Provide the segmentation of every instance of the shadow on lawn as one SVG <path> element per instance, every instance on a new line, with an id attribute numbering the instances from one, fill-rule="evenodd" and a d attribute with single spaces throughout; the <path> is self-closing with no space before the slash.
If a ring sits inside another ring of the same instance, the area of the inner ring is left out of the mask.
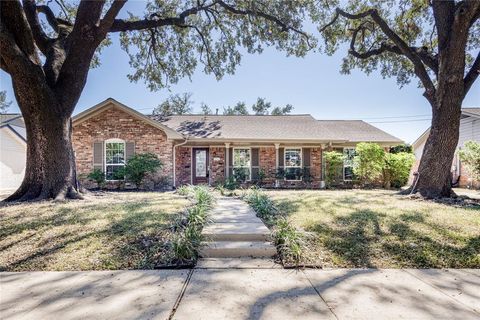
<path id="1" fill-rule="evenodd" d="M 62 263 L 61 269 L 71 270 L 94 269 L 153 269 L 168 253 L 167 243 L 170 235 L 169 227 L 173 221 L 171 215 L 149 207 L 142 202 L 131 202 L 112 209 L 111 205 L 90 205 L 73 210 L 69 208 L 56 208 L 54 213 L 29 218 L 24 221 L 15 222 L 15 217 L 8 217 L 9 223 L 0 225 L 0 233 L 2 240 L 1 251 L 5 258 L 10 253 L 11 258 L 0 265 L 0 271 L 39 270 L 46 270 L 57 269 L 54 263 Z M 112 210 L 124 210 L 122 214 L 112 213 Z M 96 224 L 96 219 L 103 220 L 103 223 Z M 6 217 L 1 217 L 4 223 Z M 23 254 L 12 254 L 18 252 Z"/>
<path id="2" fill-rule="evenodd" d="M 354 196 L 347 196 L 336 199 L 320 198 L 313 195 L 307 195 L 297 199 L 281 199 L 275 201 L 276 205 L 287 217 L 302 209 L 306 212 L 316 212 L 325 216 L 327 221 L 319 221 L 312 216 L 313 223 L 308 221 L 304 224 L 305 231 L 312 233 L 312 244 L 320 249 L 317 256 L 330 265 L 337 267 L 401 267 L 424 268 L 480 268 L 480 234 L 468 235 L 459 227 L 442 225 L 429 218 L 429 214 L 415 210 L 390 206 L 389 202 L 382 199 L 360 199 Z M 367 202 L 371 205 L 379 205 L 383 209 L 357 209 L 354 205 Z M 401 214 L 395 215 L 387 214 L 389 210 L 401 210 Z M 465 210 L 479 212 L 478 208 L 465 208 Z M 340 215 L 340 211 L 349 213 Z"/>

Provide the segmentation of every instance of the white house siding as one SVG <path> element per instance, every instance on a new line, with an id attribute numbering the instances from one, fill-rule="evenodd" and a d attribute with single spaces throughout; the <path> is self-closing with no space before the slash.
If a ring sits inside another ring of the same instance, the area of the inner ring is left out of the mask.
<path id="1" fill-rule="evenodd" d="M 11 190 L 17 188 L 21 183 L 25 173 L 26 157 L 26 144 L 8 128 L 0 128 L 0 190 L 3 191 Z"/>

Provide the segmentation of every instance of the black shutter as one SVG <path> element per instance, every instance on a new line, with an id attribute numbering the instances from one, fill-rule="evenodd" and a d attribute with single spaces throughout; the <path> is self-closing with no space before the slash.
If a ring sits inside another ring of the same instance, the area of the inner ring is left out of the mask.
<path id="1" fill-rule="evenodd" d="M 95 142 L 93 145 L 93 168 L 96 169 L 101 170 L 103 173 L 104 169 L 104 143 L 102 142 Z"/>
<path id="2" fill-rule="evenodd" d="M 279 157 L 278 161 L 279 167 L 284 167 L 284 148 L 279 148 L 278 151 L 278 157 Z"/>
<path id="3" fill-rule="evenodd" d="M 126 142 L 125 153 L 125 157 L 126 161 L 127 161 L 133 157 L 135 153 L 135 143 L 133 142 Z"/>
<path id="4" fill-rule="evenodd" d="M 303 153 L 303 166 L 306 167 L 310 167 L 310 161 L 311 149 L 309 148 L 304 148 L 302 149 Z"/>
<path id="5" fill-rule="evenodd" d="M 257 181 L 259 178 L 259 172 L 260 168 L 259 167 L 259 148 L 251 148 L 251 177 L 252 181 Z"/>
<path id="6" fill-rule="evenodd" d="M 230 147 L 228 150 L 228 158 L 229 158 L 227 166 L 228 167 L 228 171 L 229 177 L 232 177 L 233 175 L 233 148 Z"/>

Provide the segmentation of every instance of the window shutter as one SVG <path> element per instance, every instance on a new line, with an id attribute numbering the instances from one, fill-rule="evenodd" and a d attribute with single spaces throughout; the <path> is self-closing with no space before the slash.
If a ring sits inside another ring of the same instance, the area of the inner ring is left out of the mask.
<path id="1" fill-rule="evenodd" d="M 95 142 L 93 145 L 93 168 L 101 170 L 103 173 L 104 169 L 104 143 L 102 142 Z"/>
<path id="2" fill-rule="evenodd" d="M 279 167 L 284 167 L 284 148 L 279 148 L 278 150 L 278 154 L 279 160 L 278 158 L 279 162 L 278 160 Z"/>
<path id="3" fill-rule="evenodd" d="M 127 161 L 133 157 L 135 153 L 135 143 L 133 142 L 126 142 L 125 151 L 125 155 L 126 161 Z"/>
<path id="4" fill-rule="evenodd" d="M 229 177 L 232 177 L 233 175 L 233 148 L 229 147 L 231 148 L 228 148 L 228 161 L 227 168 Z"/>
<path id="5" fill-rule="evenodd" d="M 259 165 L 259 148 L 251 148 L 251 166 L 254 167 L 258 167 Z"/>
<path id="6" fill-rule="evenodd" d="M 303 148 L 303 166 L 306 167 L 310 167 L 310 159 L 311 149 L 309 148 Z"/>
<path id="7" fill-rule="evenodd" d="M 254 181 L 258 181 L 259 177 L 259 167 L 252 167 L 251 170 L 251 180 Z"/>

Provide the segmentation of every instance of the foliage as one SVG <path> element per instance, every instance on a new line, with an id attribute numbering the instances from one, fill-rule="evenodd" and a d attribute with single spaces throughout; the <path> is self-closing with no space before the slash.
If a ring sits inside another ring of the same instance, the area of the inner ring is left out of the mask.
<path id="1" fill-rule="evenodd" d="M 170 97 L 155 108 L 152 113 L 154 115 L 168 116 L 175 115 L 180 115 L 185 114 L 192 113 L 192 107 L 193 101 L 191 101 L 192 93 L 185 93 L 172 95 Z"/>
<path id="2" fill-rule="evenodd" d="M 207 104 L 203 103 L 201 103 L 201 114 L 206 115 L 211 115 L 213 114 L 212 110 Z"/>
<path id="3" fill-rule="evenodd" d="M 311 183 L 313 181 L 313 177 L 311 173 L 311 171 L 309 167 L 304 167 L 302 171 L 302 180 L 306 183 Z"/>
<path id="4" fill-rule="evenodd" d="M 383 172 L 384 186 L 388 188 L 390 187 L 400 188 L 407 184 L 411 168 L 415 161 L 415 156 L 411 153 L 403 152 L 398 153 L 385 153 L 384 165 Z"/>
<path id="5" fill-rule="evenodd" d="M 464 148 L 459 151 L 459 155 L 461 160 L 463 164 L 465 164 L 468 170 L 472 175 L 475 179 L 480 179 L 480 143 L 476 141 L 467 141 Z"/>
<path id="6" fill-rule="evenodd" d="M 326 186 L 331 187 L 338 183 L 341 178 L 342 174 L 341 174 L 343 167 L 344 161 L 344 157 L 342 153 L 335 151 L 324 152 L 325 170 L 325 174 Z"/>
<path id="7" fill-rule="evenodd" d="M 284 107 L 276 107 L 272 109 L 271 114 L 272 115 L 283 115 L 290 114 L 293 110 L 293 106 L 290 104 L 288 104 Z"/>
<path id="8" fill-rule="evenodd" d="M 304 235 L 292 224 L 285 218 L 280 218 L 276 223 L 273 235 L 275 243 L 278 249 L 283 261 L 291 261 L 298 262 L 302 259 L 304 243 L 303 238 Z"/>
<path id="9" fill-rule="evenodd" d="M 8 109 L 11 105 L 12 103 L 11 101 L 7 101 L 6 96 L 6 91 L 0 91 L 0 114 L 5 113 L 7 113 Z"/>
<path id="10" fill-rule="evenodd" d="M 224 107 L 223 115 L 248 115 L 249 113 L 246 106 L 245 102 L 239 102 L 233 107 L 228 106 L 227 108 Z"/>
<path id="11" fill-rule="evenodd" d="M 143 153 L 139 154 L 136 154 L 127 161 L 127 163 L 121 173 L 118 174 L 124 175 L 127 180 L 133 182 L 138 188 L 142 182 L 147 173 L 153 173 L 163 166 L 156 154 L 150 153 Z"/>
<path id="12" fill-rule="evenodd" d="M 239 182 L 232 176 L 230 176 L 225 179 L 224 186 L 227 190 L 232 190 L 230 191 L 237 189 L 239 186 Z"/>
<path id="13" fill-rule="evenodd" d="M 233 176 L 236 182 L 240 183 L 244 183 L 249 178 L 248 175 L 248 169 L 244 168 L 234 168 L 233 171 Z"/>
<path id="14" fill-rule="evenodd" d="M 256 183 L 258 186 L 262 186 L 265 179 L 267 175 L 265 170 L 262 168 L 260 168 L 258 174 L 258 178 L 256 182 Z"/>
<path id="15" fill-rule="evenodd" d="M 177 223 L 176 232 L 172 242 L 173 253 L 177 263 L 190 262 L 197 258 L 199 249 L 203 240 L 202 230 L 204 225 L 208 222 L 208 211 L 214 202 L 214 198 L 207 186 L 198 185 L 198 186 L 187 185 L 187 186 L 178 187 L 177 192 L 182 195 L 186 195 L 193 200 L 193 205 L 186 210 L 186 216 Z"/>
<path id="16" fill-rule="evenodd" d="M 245 194 L 244 199 L 254 210 L 259 217 L 268 225 L 273 229 L 273 238 L 283 261 L 286 262 L 292 261 L 296 262 L 300 261 L 303 253 L 304 242 L 303 241 L 303 234 L 292 225 L 276 207 L 273 201 L 269 198 L 267 194 L 256 188 L 252 188 Z"/>
<path id="17" fill-rule="evenodd" d="M 353 170 L 355 174 L 359 179 L 362 183 L 367 184 L 372 183 L 376 180 L 381 176 L 384 165 L 385 152 L 383 148 L 379 145 L 375 143 L 359 143 L 356 147 L 356 155 L 353 160 L 354 164 Z"/>
<path id="18" fill-rule="evenodd" d="M 96 182 L 98 188 L 102 188 L 104 185 L 106 180 L 105 175 L 105 174 L 102 170 L 98 169 L 93 169 L 86 177 Z"/>
<path id="19" fill-rule="evenodd" d="M 392 147 L 390 147 L 389 152 L 394 154 L 403 152 L 406 153 L 413 153 L 413 148 L 411 145 L 407 144 L 401 144 L 403 145 L 399 145 Z"/>
<path id="20" fill-rule="evenodd" d="M 285 169 L 283 168 L 277 168 L 275 175 L 275 177 L 277 180 L 281 180 L 285 178 Z"/>

